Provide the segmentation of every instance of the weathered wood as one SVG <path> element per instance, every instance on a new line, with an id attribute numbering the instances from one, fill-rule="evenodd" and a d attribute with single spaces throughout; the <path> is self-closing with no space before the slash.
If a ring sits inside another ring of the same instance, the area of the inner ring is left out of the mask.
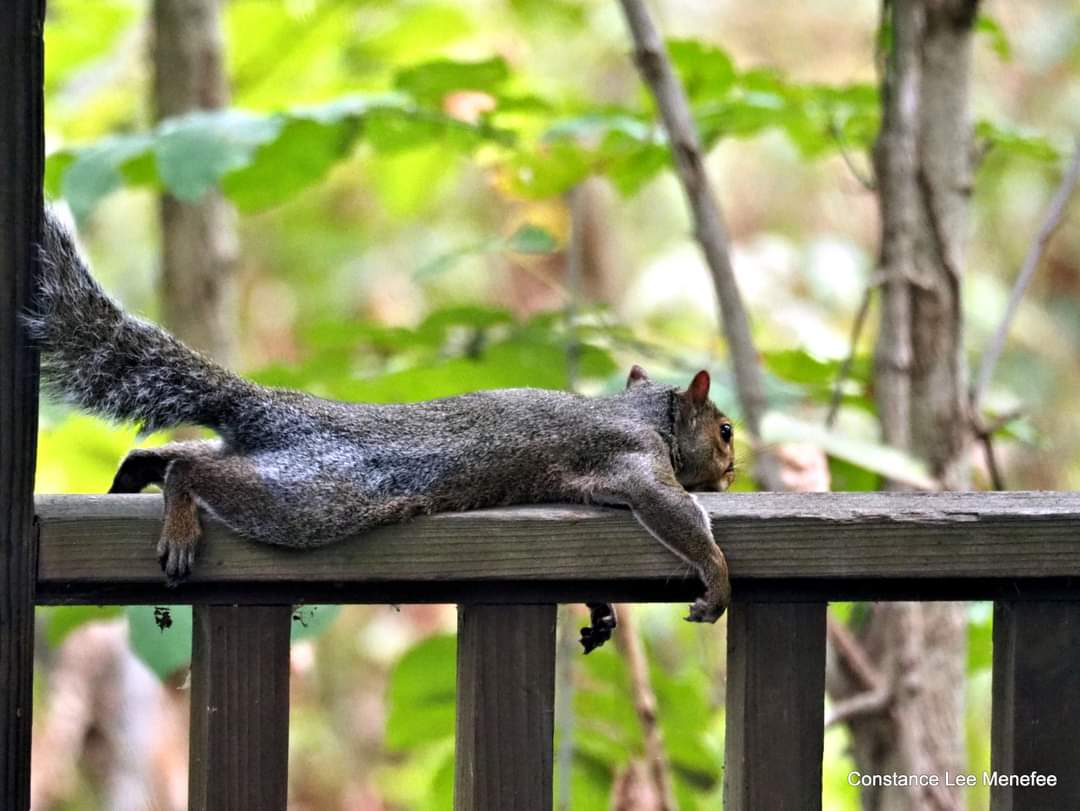
<path id="1" fill-rule="evenodd" d="M 991 787 L 991 811 L 1035 811 L 1080 808 L 1080 658 L 1080 602 L 1001 602 L 995 604 L 993 646 L 992 740 L 991 765 L 997 776 L 1024 775 L 1054 776 L 1057 785 L 1012 786 L 996 784 Z"/>
<path id="2" fill-rule="evenodd" d="M 522 605 L 476 605 L 459 605 L 457 651 L 457 697 L 454 811 L 551 811 L 553 802 L 554 677 L 556 608 L 554 604 Z"/>
<path id="3" fill-rule="evenodd" d="M 288 755 L 290 606 L 238 606 L 198 605 L 194 608 L 191 683 L 191 727 L 189 781 L 189 808 L 193 811 L 282 811 L 286 808 Z"/>
<path id="4" fill-rule="evenodd" d="M 724 807 L 729 811 L 755 811 L 763 809 L 782 811 L 821 809 L 826 621 L 825 603 L 763 603 L 735 601 L 729 611 L 728 626 Z"/>
<path id="5" fill-rule="evenodd" d="M 190 581 L 176 589 L 165 589 L 154 551 L 161 524 L 160 496 L 51 496 L 37 499 L 41 538 L 38 578 L 38 602 L 171 601 L 223 599 L 253 602 L 308 600 L 343 602 L 415 601 L 484 602 L 489 600 L 542 602 L 578 599 L 683 600 L 698 593 L 700 586 L 684 564 L 644 531 L 627 511 L 569 506 L 542 506 L 436 515 L 309 551 L 290 550 L 244 541 L 204 517 L 208 532 Z M 1080 595 L 1080 551 L 1080 493 L 800 494 L 707 494 L 698 497 L 712 515 L 715 532 L 728 557 L 737 596 L 791 601 L 861 597 L 958 598 L 1004 596 L 1025 578 L 1054 579 L 1054 588 L 1066 597 Z M 1045 596 L 1048 579 L 1037 590 Z"/>
<path id="6" fill-rule="evenodd" d="M 29 806 L 33 650 L 34 558 L 32 493 L 35 462 L 37 414 L 37 358 L 25 341 L 17 317 L 30 305 L 36 248 L 41 236 L 43 144 L 43 0 L 15 0 L 6 4 L 0 31 L 0 799 L 3 808 L 21 811 Z"/>

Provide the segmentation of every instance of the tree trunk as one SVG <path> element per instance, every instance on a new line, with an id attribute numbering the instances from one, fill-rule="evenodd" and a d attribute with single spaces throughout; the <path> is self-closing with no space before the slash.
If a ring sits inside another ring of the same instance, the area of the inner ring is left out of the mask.
<path id="1" fill-rule="evenodd" d="M 168 194 L 162 195 L 161 214 L 163 254 L 162 293 L 165 324 L 184 341 L 227 364 L 233 355 L 233 268 L 237 251 L 233 210 L 216 189 L 195 203 L 182 202 Z M 218 0 L 155 0 L 153 7 L 155 96 L 157 118 L 163 119 L 196 110 L 221 108 L 229 101 Z"/>
<path id="2" fill-rule="evenodd" d="M 964 261 L 971 176 L 972 133 L 968 103 L 972 30 L 978 0 L 894 0 L 890 3 L 892 36 L 883 83 L 883 124 L 874 154 L 882 221 L 881 263 L 884 276 L 881 325 L 875 353 L 875 390 L 883 438 L 927 461 L 931 474 L 950 490 L 969 487 L 968 454 L 971 432 L 962 338 L 961 275 Z M 865 774 L 899 773 L 954 774 L 965 770 L 964 705 L 966 646 L 965 606 L 961 603 L 885 603 L 874 606 L 859 636 L 893 694 L 886 713 L 851 721 L 856 765 Z M 942 786 L 864 790 L 863 807 L 869 811 L 907 811 L 911 809 L 957 809 L 965 807 L 962 789 Z M 850 683 L 840 686 L 840 692 L 852 692 Z"/>

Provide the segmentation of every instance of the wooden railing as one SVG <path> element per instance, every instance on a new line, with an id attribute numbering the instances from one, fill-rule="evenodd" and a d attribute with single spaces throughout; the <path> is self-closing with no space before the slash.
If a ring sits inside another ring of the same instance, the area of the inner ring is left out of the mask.
<path id="1" fill-rule="evenodd" d="M 456 809 L 551 809 L 556 603 L 568 601 L 686 601 L 700 591 L 696 579 L 624 511 L 560 506 L 503 509 L 434 516 L 301 553 L 244 541 L 211 522 L 191 580 L 174 590 L 165 586 L 153 552 L 162 521 L 160 496 L 45 496 L 37 499 L 37 603 L 195 603 L 192 679 L 191 808 L 277 810 L 285 808 L 288 712 L 287 663 L 291 606 L 298 602 L 455 602 L 459 607 Z M 1055 788 L 994 787 L 994 809 L 1076 808 L 1080 783 L 1080 493 L 864 494 L 728 494 L 700 496 L 731 565 L 736 599 L 729 614 L 725 796 L 727 809 L 804 809 L 821 807 L 826 601 L 845 599 L 995 599 L 992 767 L 1000 772 L 1055 774 Z"/>

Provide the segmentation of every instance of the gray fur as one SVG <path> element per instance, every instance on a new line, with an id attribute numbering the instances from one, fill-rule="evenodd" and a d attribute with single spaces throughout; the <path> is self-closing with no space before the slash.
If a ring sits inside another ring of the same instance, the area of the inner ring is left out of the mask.
<path id="1" fill-rule="evenodd" d="M 730 424 L 708 400 L 708 376 L 702 371 L 685 391 L 654 383 L 636 366 L 623 393 L 595 400 L 564 392 L 530 389 L 485 391 L 419 403 L 386 405 L 328 401 L 304 393 L 260 387 L 227 371 L 157 327 L 126 314 L 93 280 L 68 231 L 48 212 L 36 309 L 26 320 L 30 334 L 44 354 L 43 375 L 49 389 L 82 408 L 115 420 L 140 422 L 146 431 L 196 423 L 219 433 L 221 441 L 172 444 L 158 449 L 132 451 L 118 472 L 113 491 L 135 491 L 152 482 L 165 485 L 166 519 L 159 553 L 169 579 L 181 579 L 190 569 L 200 533 L 195 505 L 201 505 L 236 532 L 259 541 L 295 547 L 312 547 L 419 514 L 502 505 L 560 501 L 628 506 L 651 533 L 696 568 L 707 585 L 706 594 L 693 608 L 690 619 L 714 621 L 726 606 L 730 592 L 724 558 L 713 541 L 709 521 L 685 489 L 725 489 L 733 474 Z"/>

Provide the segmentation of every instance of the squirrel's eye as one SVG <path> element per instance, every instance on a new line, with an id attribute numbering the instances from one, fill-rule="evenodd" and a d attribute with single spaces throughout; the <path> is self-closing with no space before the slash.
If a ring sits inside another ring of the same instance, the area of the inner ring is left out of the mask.
<path id="1" fill-rule="evenodd" d="M 733 434 L 733 430 L 731 424 L 725 423 L 720 426 L 720 435 L 724 442 L 730 442 Z"/>

